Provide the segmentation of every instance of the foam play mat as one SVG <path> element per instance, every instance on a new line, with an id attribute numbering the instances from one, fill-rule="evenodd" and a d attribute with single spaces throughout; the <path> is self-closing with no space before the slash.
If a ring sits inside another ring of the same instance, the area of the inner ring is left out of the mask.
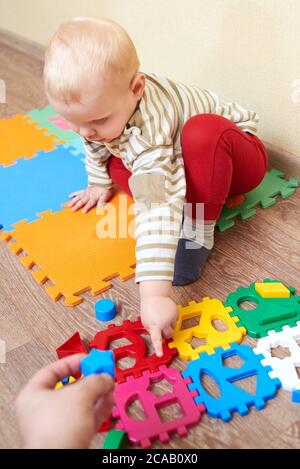
<path id="1" fill-rule="evenodd" d="M 135 242 L 132 236 L 98 237 L 96 228 L 106 214 L 97 214 L 95 208 L 87 214 L 75 213 L 65 206 L 71 192 L 85 188 L 87 184 L 87 179 L 84 162 L 84 149 L 81 139 L 70 128 L 67 122 L 55 112 L 51 105 L 41 109 L 35 109 L 24 116 L 16 115 L 8 119 L 0 119 L 0 226 L 3 230 L 2 239 L 17 256 L 22 252 L 26 256 L 20 256 L 20 261 L 29 271 L 35 264 L 40 270 L 31 273 L 39 283 L 44 284 L 49 280 L 52 284 L 45 287 L 46 291 L 54 301 L 63 296 L 65 305 L 74 306 L 82 301 L 81 294 L 89 289 L 95 295 L 111 287 L 110 279 L 117 276 L 124 280 L 134 276 L 135 254 Z M 268 173 L 259 187 L 239 199 L 237 203 L 225 206 L 217 225 L 221 232 L 233 226 L 237 217 L 245 219 L 255 215 L 257 205 L 266 208 L 277 202 L 277 194 L 284 198 L 291 196 L 298 186 L 298 181 L 293 178 L 286 180 L 284 174 L 274 169 Z M 120 209 L 120 197 L 125 198 L 129 207 L 133 200 L 125 194 L 117 193 L 111 201 L 117 215 L 116 219 L 118 224 Z M 127 217 L 127 225 L 133 220 L 133 216 Z"/>

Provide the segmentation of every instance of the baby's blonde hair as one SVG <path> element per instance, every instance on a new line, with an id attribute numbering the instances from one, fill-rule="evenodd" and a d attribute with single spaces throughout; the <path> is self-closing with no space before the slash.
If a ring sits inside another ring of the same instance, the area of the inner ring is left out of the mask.
<path id="1" fill-rule="evenodd" d="M 129 80 L 138 72 L 140 64 L 134 44 L 128 34 L 119 24 L 108 18 L 79 17 L 61 25 L 51 39 L 47 48 L 45 57 L 44 78 L 45 90 L 48 96 L 66 103 L 75 102 L 80 102 L 82 92 L 87 86 L 87 78 L 100 77 L 100 81 L 104 82 L 105 78 L 125 79 Z"/>

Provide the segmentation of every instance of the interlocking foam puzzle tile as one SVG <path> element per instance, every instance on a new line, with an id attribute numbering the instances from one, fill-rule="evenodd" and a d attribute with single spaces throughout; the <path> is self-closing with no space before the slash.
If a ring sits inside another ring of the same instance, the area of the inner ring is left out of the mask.
<path id="1" fill-rule="evenodd" d="M 298 187 L 299 183 L 294 177 L 287 180 L 284 179 L 284 173 L 276 169 L 272 169 L 271 171 L 266 173 L 265 177 L 259 186 L 255 189 L 245 194 L 245 202 L 231 208 L 225 205 L 218 221 L 216 225 L 220 231 L 224 231 L 229 228 L 235 225 L 234 219 L 239 216 L 243 220 L 247 219 L 256 214 L 255 208 L 259 205 L 263 208 L 267 208 L 276 203 L 276 195 L 280 195 L 282 198 L 286 198 L 294 194 L 296 188 Z"/>
<path id="2" fill-rule="evenodd" d="M 45 129 L 38 129 L 35 125 L 30 123 L 28 117 L 19 115 L 16 115 L 9 119 L 0 119 L 0 165 L 9 166 L 15 163 L 18 159 L 22 157 L 26 159 L 32 158 L 40 151 L 52 151 L 59 143 L 63 143 L 56 135 L 46 134 Z"/>
<path id="3" fill-rule="evenodd" d="M 84 164 L 80 159 L 74 156 L 61 146 L 58 146 L 55 150 L 47 152 L 39 152 L 36 157 L 26 161 L 22 158 L 18 160 L 16 164 L 7 168 L 0 167 L 0 220 L 3 225 L 5 230 L 8 231 L 12 229 L 12 224 L 25 219 L 29 222 L 37 219 L 37 213 L 50 209 L 54 212 L 62 209 L 62 203 L 69 200 L 69 194 L 76 190 L 84 189 L 87 185 L 87 178 Z"/>
<path id="4" fill-rule="evenodd" d="M 140 376 L 144 370 L 157 371 L 159 366 L 163 365 L 167 365 L 171 363 L 173 357 L 177 355 L 177 351 L 169 348 L 165 339 L 163 339 L 163 356 L 158 358 L 154 352 L 148 356 L 148 349 L 142 335 L 149 335 L 148 331 L 144 328 L 140 318 L 134 322 L 127 320 L 123 322 L 119 327 L 113 324 L 109 325 L 108 328 L 97 333 L 93 341 L 89 344 L 91 348 L 96 348 L 99 350 L 108 350 L 110 347 L 110 343 L 119 339 L 126 339 L 131 343 L 120 347 L 115 347 L 113 350 L 115 361 L 115 366 L 116 378 L 118 382 L 124 381 L 127 376 L 133 375 L 136 377 Z M 123 369 L 118 366 L 118 361 L 126 357 L 131 357 L 135 361 L 133 366 Z"/>
<path id="5" fill-rule="evenodd" d="M 58 136 L 63 142 L 61 143 L 72 143 L 78 136 L 76 133 L 69 129 L 67 124 L 65 120 L 60 116 L 58 116 L 56 111 L 49 105 L 41 109 L 34 109 L 27 114 L 29 121 L 34 124 L 38 124 L 38 128 L 48 129 L 49 132 Z"/>
<path id="6" fill-rule="evenodd" d="M 189 390 L 197 394 L 194 401 L 198 404 L 204 404 L 209 415 L 213 417 L 219 417 L 225 422 L 231 420 L 233 412 L 238 412 L 241 416 L 246 415 L 249 411 L 249 407 L 254 405 L 259 410 L 265 406 L 265 401 L 274 397 L 281 383 L 277 378 L 271 379 L 268 373 L 272 369 L 269 367 L 265 367 L 259 362 L 264 356 L 255 355 L 251 347 L 247 345 L 232 344 L 230 348 L 224 351 L 223 349 L 216 349 L 215 353 L 211 355 L 202 352 L 201 357 L 188 363 L 186 370 L 182 373 L 183 377 L 190 380 L 188 383 Z M 220 396 L 216 398 L 206 391 L 202 384 L 202 378 L 205 374 L 210 376 L 218 385 L 221 392 Z M 257 381 L 255 396 L 236 386 L 235 382 L 256 375 Z M 243 363 L 240 368 L 226 366 L 224 360 L 235 355 L 239 356 Z"/>
<path id="7" fill-rule="evenodd" d="M 283 325 L 295 326 L 300 319 L 300 297 L 295 295 L 295 288 L 288 287 L 291 293 L 290 298 L 264 298 L 255 290 L 255 281 L 247 288 L 243 287 L 239 287 L 236 292 L 230 293 L 226 300 L 225 305 L 234 308 L 230 314 L 239 318 L 238 326 L 244 326 L 250 336 L 258 338 L 266 336 L 269 330 L 281 331 Z M 242 303 L 247 301 L 252 302 L 257 305 L 255 309 L 247 310 L 241 308 Z M 264 282 L 279 282 L 276 280 L 264 279 Z"/>
<path id="8" fill-rule="evenodd" d="M 245 327 L 237 327 L 235 323 L 239 320 L 237 317 L 231 317 L 229 313 L 233 309 L 229 307 L 224 307 L 223 303 L 217 299 L 212 299 L 206 297 L 200 302 L 190 301 L 188 306 L 185 307 L 179 306 L 179 318 L 173 333 L 173 340 L 168 344 L 170 348 L 177 348 L 180 358 L 187 360 L 195 359 L 204 351 L 212 354 L 217 347 L 229 348 L 231 342 L 241 342 L 243 337 L 246 333 Z M 197 325 L 182 330 L 183 321 L 195 318 L 200 315 L 200 321 Z M 221 331 L 216 328 L 213 323 L 214 320 L 222 320 L 226 325 L 228 329 Z M 199 339 L 203 339 L 205 343 L 194 348 L 192 342 L 194 337 Z"/>
<path id="9" fill-rule="evenodd" d="M 8 244 L 9 248 L 17 255 L 24 251 L 27 255 L 20 258 L 20 262 L 29 270 L 36 264 L 41 270 L 32 272 L 33 277 L 42 285 L 49 279 L 54 284 L 46 287 L 46 291 L 53 300 L 58 300 L 61 296 L 65 297 L 64 305 L 73 306 L 82 302 L 80 294 L 88 290 L 94 295 L 101 293 L 111 287 L 109 280 L 117 276 L 123 281 L 134 276 L 135 252 L 135 240 L 130 236 L 114 238 L 114 237 L 101 238 L 96 235 L 100 232 L 99 223 L 106 226 L 109 220 L 116 221 L 114 225 L 116 234 L 119 235 L 119 194 L 116 194 L 110 201 L 109 207 L 115 210 L 117 217 L 107 217 L 107 211 L 103 210 L 101 215 L 97 215 L 95 208 L 84 215 L 81 211 L 73 212 L 67 208 L 53 214 L 50 210 L 40 214 L 42 218 L 31 223 L 24 221 L 15 224 L 15 230 L 8 233 L 4 232 L 1 237 L 6 243 L 12 239 L 16 241 Z M 130 206 L 131 200 L 126 194 L 121 195 L 126 198 L 120 200 L 128 200 Z M 135 216 L 128 216 L 129 225 Z"/>
<path id="10" fill-rule="evenodd" d="M 85 161 L 85 152 L 84 145 L 80 137 L 79 137 L 75 139 L 69 144 L 65 144 L 64 147 L 65 148 L 72 154 L 75 156 L 79 156 L 84 163 Z"/>
<path id="11" fill-rule="evenodd" d="M 263 337 L 258 341 L 257 346 L 253 351 L 257 354 L 263 355 L 264 359 L 260 362 L 264 365 L 270 366 L 273 370 L 268 373 L 271 378 L 277 377 L 281 381 L 282 387 L 286 390 L 291 392 L 300 389 L 300 381 L 295 367 L 300 367 L 300 347 L 298 344 L 300 340 L 300 322 L 299 320 L 296 327 L 283 326 L 283 330 L 281 332 L 269 331 L 267 337 Z M 272 350 L 280 346 L 288 349 L 290 355 L 283 358 L 272 356 Z"/>
<path id="12" fill-rule="evenodd" d="M 188 391 L 187 386 L 180 373 L 177 369 L 161 366 L 157 372 L 153 373 L 149 371 L 145 371 L 142 377 L 136 378 L 129 376 L 125 382 L 116 386 L 114 395 L 115 397 L 115 407 L 112 414 L 114 418 L 119 418 L 121 421 L 116 424 L 115 429 L 126 431 L 130 442 L 140 445 L 144 448 L 149 448 L 151 445 L 151 440 L 158 438 L 163 443 L 168 443 L 171 433 L 176 433 L 182 437 L 187 435 L 187 428 L 197 424 L 205 411 L 205 407 L 201 404 L 196 406 L 193 400 L 193 394 Z M 162 421 L 159 415 L 159 410 L 174 404 L 178 404 L 182 412 L 182 416 L 173 420 Z M 128 407 L 137 398 L 143 407 L 146 419 L 142 420 L 137 420 L 129 416 L 127 412 Z M 173 390 L 158 397 L 151 389 L 151 385 L 165 379 L 173 386 Z"/>

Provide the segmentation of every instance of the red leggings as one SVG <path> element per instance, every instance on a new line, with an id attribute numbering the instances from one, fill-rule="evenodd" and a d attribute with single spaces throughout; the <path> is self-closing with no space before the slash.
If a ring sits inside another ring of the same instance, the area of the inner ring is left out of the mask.
<path id="1" fill-rule="evenodd" d="M 244 132 L 238 126 L 222 116 L 211 114 L 199 114 L 189 119 L 183 127 L 181 136 L 182 152 L 185 167 L 186 183 L 186 202 L 192 203 L 193 219 L 196 213 L 196 203 L 204 203 L 204 220 L 216 220 L 219 216 L 227 198 L 246 193 L 258 186 L 264 177 L 267 169 L 267 155 L 265 147 L 258 137 Z M 128 182 L 131 172 L 126 169 L 120 158 L 112 156 L 108 163 L 108 171 L 113 182 L 132 197 Z"/>

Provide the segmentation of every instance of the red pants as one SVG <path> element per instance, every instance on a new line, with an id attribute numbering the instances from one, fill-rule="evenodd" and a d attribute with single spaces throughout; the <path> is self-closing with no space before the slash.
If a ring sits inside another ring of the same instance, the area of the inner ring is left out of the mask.
<path id="1" fill-rule="evenodd" d="M 182 152 L 184 162 L 187 188 L 186 193 L 186 202 L 192 203 L 193 219 L 196 213 L 196 203 L 204 203 L 204 220 L 217 220 L 228 196 L 234 196 L 243 194 L 257 187 L 264 177 L 267 169 L 267 155 L 265 147 L 258 137 L 244 132 L 238 126 L 222 116 L 211 114 L 199 114 L 189 119 L 183 127 L 181 136 Z M 127 182 L 132 173 L 126 169 L 120 158 L 112 156 L 108 163 L 108 171 L 112 180 L 116 184 L 128 194 L 132 196 Z"/>

